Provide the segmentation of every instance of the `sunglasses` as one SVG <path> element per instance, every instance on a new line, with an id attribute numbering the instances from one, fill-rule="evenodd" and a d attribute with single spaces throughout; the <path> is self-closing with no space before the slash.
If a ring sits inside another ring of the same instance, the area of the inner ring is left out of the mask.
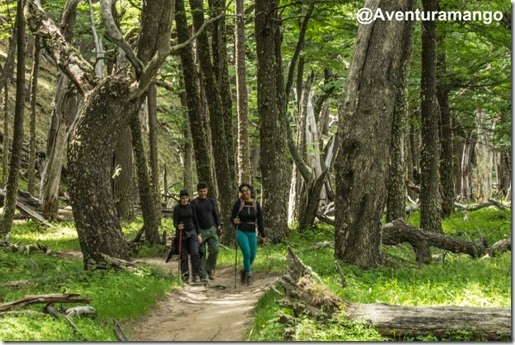
<path id="1" fill-rule="evenodd" d="M 250 190 L 248 189 L 243 189 L 239 192 L 243 193 L 250 192 Z"/>

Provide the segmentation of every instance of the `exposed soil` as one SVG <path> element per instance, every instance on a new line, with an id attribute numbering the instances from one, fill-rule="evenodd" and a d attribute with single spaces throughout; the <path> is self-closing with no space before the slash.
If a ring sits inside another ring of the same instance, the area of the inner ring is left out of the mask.
<path id="1" fill-rule="evenodd" d="M 209 280 L 208 284 L 184 284 L 182 290 L 168 293 L 165 299 L 159 302 L 151 312 L 134 323 L 130 335 L 131 341 L 243 341 L 246 333 L 254 324 L 253 311 L 260 296 L 272 285 L 277 281 L 278 277 L 259 273 L 255 274 L 253 283 L 249 286 L 240 283 L 238 273 L 236 287 L 234 267 L 219 267 L 215 273 L 215 280 Z M 177 259 L 165 264 L 163 259 L 138 259 L 161 268 L 167 273 L 171 272 L 177 276 Z"/>

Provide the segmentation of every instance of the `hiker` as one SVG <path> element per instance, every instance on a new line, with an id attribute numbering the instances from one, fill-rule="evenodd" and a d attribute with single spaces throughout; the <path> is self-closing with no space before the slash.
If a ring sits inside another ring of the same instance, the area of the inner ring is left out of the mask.
<path id="1" fill-rule="evenodd" d="M 266 241 L 264 230 L 263 215 L 260 205 L 252 196 L 253 189 L 251 185 L 244 183 L 239 186 L 241 197 L 235 203 L 232 208 L 231 221 L 236 227 L 236 239 L 243 255 L 244 268 L 240 273 L 241 282 L 250 285 L 252 281 L 252 272 L 251 267 L 256 255 L 257 243 L 256 224 L 260 237 L 260 243 L 264 244 Z"/>
<path id="2" fill-rule="evenodd" d="M 202 243 L 202 237 L 199 231 L 198 221 L 195 209 L 190 203 L 189 193 L 186 189 L 180 190 L 180 203 L 174 207 L 173 214 L 173 224 L 176 229 L 176 236 L 182 233 L 180 244 L 180 256 L 181 278 L 184 282 L 188 282 L 189 276 L 188 259 L 188 255 L 190 255 L 191 259 L 193 282 L 199 282 L 199 276 L 200 261 L 199 252 L 199 243 Z"/>
<path id="3" fill-rule="evenodd" d="M 198 197 L 192 200 L 191 204 L 193 205 L 196 211 L 200 232 L 202 239 L 201 248 L 205 254 L 200 259 L 201 264 L 199 273 L 201 281 L 207 281 L 206 274 L 211 280 L 215 280 L 214 275 L 219 248 L 219 237 L 222 233 L 222 224 L 219 217 L 214 199 L 210 198 L 207 198 L 208 190 L 208 185 L 204 182 L 199 182 L 197 185 Z"/>

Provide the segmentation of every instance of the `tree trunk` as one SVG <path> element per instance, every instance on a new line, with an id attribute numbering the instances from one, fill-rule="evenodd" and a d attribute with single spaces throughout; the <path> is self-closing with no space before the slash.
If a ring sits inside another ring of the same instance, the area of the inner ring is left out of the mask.
<path id="1" fill-rule="evenodd" d="M 42 201 L 42 208 L 43 216 L 48 220 L 52 220 L 57 219 L 57 214 L 59 205 L 59 201 L 58 197 L 59 193 L 67 127 L 67 118 L 75 117 L 78 111 L 78 104 L 82 101 L 82 97 L 78 95 L 76 88 L 63 71 L 58 71 L 56 91 L 54 98 L 54 106 L 51 117 L 52 117 L 47 139 L 46 155 L 47 159 L 45 163 L 40 183 L 40 197 Z M 66 2 L 60 25 L 64 37 L 67 42 L 71 43 L 73 38 L 73 29 L 76 19 L 76 11 L 79 0 L 70 0 Z"/>
<path id="2" fill-rule="evenodd" d="M 499 173 L 499 184 L 498 189 L 502 194 L 504 198 L 509 198 L 511 193 L 510 194 L 511 186 L 511 156 L 510 152 L 499 152 L 499 165 L 498 169 Z"/>
<path id="3" fill-rule="evenodd" d="M 29 159 L 27 172 L 28 176 L 28 192 L 34 196 L 35 184 L 35 174 L 36 152 L 36 105 L 38 81 L 40 60 L 41 56 L 41 39 L 37 35 L 34 42 L 35 50 L 31 81 L 31 106 L 30 129 Z"/>
<path id="4" fill-rule="evenodd" d="M 193 180 L 194 172 L 193 158 L 194 155 L 192 143 L 192 137 L 189 119 L 187 111 L 187 95 L 185 90 L 184 92 L 184 82 L 181 82 L 181 88 L 180 97 L 181 105 L 185 110 L 183 113 L 184 117 L 184 121 L 182 130 L 184 139 L 183 151 L 184 155 L 183 168 L 183 181 L 184 187 L 189 191 L 194 191 L 194 184 Z"/>
<path id="5" fill-rule="evenodd" d="M 228 154 L 228 163 L 231 181 L 236 181 L 237 177 L 236 171 L 234 131 L 232 111 L 232 105 L 231 86 L 229 80 L 227 48 L 226 25 L 225 17 L 226 5 L 226 0 L 208 0 L 210 13 L 210 17 L 213 18 L 221 14 L 225 15 L 213 22 L 212 27 L 212 40 L 213 64 L 213 69 L 220 91 L 224 120 L 224 128 L 226 136 L 225 140 Z M 235 185 L 231 192 L 236 192 Z"/>
<path id="6" fill-rule="evenodd" d="M 440 109 L 440 136 L 441 140 L 440 165 L 440 182 L 442 193 L 442 217 L 449 217 L 454 208 L 455 195 L 454 176 L 454 143 L 452 119 L 449 103 L 449 87 L 446 83 L 447 78 L 446 53 L 439 53 L 437 60 L 437 87 L 436 91 L 438 102 Z"/>
<path id="7" fill-rule="evenodd" d="M 3 107 L 4 114 L 3 119 L 4 122 L 3 125 L 4 132 L 3 130 L 2 147 L 2 188 L 6 188 L 5 187 L 7 181 L 9 162 L 9 150 L 11 145 L 10 142 L 10 136 L 9 125 L 10 121 L 9 116 L 9 92 L 8 83 L 6 80 L 6 84 L 4 88 Z"/>
<path id="8" fill-rule="evenodd" d="M 107 148 L 113 147 L 119 133 L 134 117 L 126 115 L 136 113 L 141 103 L 137 101 L 128 102 L 130 80 L 122 79 L 107 78 L 86 98 L 84 106 L 79 117 L 73 138 L 69 145 L 70 194 L 73 212 L 84 261 L 84 265 L 86 269 L 90 266 L 90 259 L 94 263 L 103 261 L 102 253 L 122 259 L 129 259 L 129 251 L 123 239 L 121 229 L 112 200 L 110 171 L 112 151 Z"/>
<path id="9" fill-rule="evenodd" d="M 211 137 L 215 167 L 218 192 L 218 200 L 220 203 L 220 215 L 224 224 L 225 235 L 224 242 L 231 243 L 235 240 L 233 231 L 228 230 L 232 228 L 230 220 L 230 215 L 236 192 L 235 180 L 229 164 L 233 159 L 234 152 L 229 151 L 234 147 L 228 142 L 233 138 L 226 131 L 227 126 L 225 122 L 231 109 L 225 109 L 222 100 L 220 87 L 218 85 L 214 69 L 211 60 L 207 34 L 204 30 L 197 36 L 197 50 L 199 57 L 200 66 L 202 73 L 201 77 L 206 95 L 209 110 Z M 189 2 L 191 7 L 194 27 L 197 32 L 204 24 L 203 0 L 190 0 Z"/>
<path id="10" fill-rule="evenodd" d="M 131 133 L 129 126 L 128 125 L 121 130 L 115 144 L 113 159 L 113 193 L 115 206 L 119 219 L 128 221 L 133 220 L 135 216 L 133 206 L 134 206 L 133 189 L 133 157 Z"/>
<path id="11" fill-rule="evenodd" d="M 157 107 L 157 96 L 155 84 L 150 84 L 147 97 L 148 107 L 149 145 L 149 154 L 151 190 L 152 190 L 155 208 L 155 215 L 158 226 L 161 224 L 161 208 L 160 195 L 159 172 L 158 141 L 158 130 Z"/>
<path id="12" fill-rule="evenodd" d="M 237 112 L 238 120 L 237 152 L 238 172 L 238 184 L 246 182 L 252 184 L 252 167 L 250 161 L 249 136 L 248 131 L 249 124 L 248 117 L 248 102 L 246 78 L 245 49 L 245 33 L 244 0 L 236 0 L 235 7 L 236 7 L 235 28 L 235 57 L 236 79 Z"/>
<path id="13" fill-rule="evenodd" d="M 13 76 L 15 60 L 17 48 L 17 28 L 14 24 L 11 37 L 9 39 L 9 45 L 6 60 L 1 72 L 0 77 L 0 93 L 3 87 L 8 88 L 9 79 L 10 81 Z"/>
<path id="14" fill-rule="evenodd" d="M 432 21 L 424 21 L 422 24 L 422 65 L 421 88 L 421 129 L 422 139 L 421 162 L 420 226 L 425 230 L 439 233 L 443 232 L 441 224 L 441 205 L 439 167 L 440 154 L 439 153 L 439 132 L 438 127 L 439 111 L 436 96 L 436 22 Z M 437 0 L 423 0 L 423 7 L 425 11 L 437 11 Z"/>
<path id="15" fill-rule="evenodd" d="M 476 179 L 474 198 L 476 202 L 481 202 L 490 199 L 492 194 L 491 185 L 492 187 L 493 155 L 491 148 L 493 146 L 491 133 L 493 132 L 491 122 L 488 120 L 487 115 L 484 111 L 477 111 L 475 119 L 476 124 L 477 142 L 475 146 L 476 158 L 476 168 L 474 172 Z"/>
<path id="16" fill-rule="evenodd" d="M 13 133 L 13 139 L 12 150 L 6 188 L 6 196 L 4 206 L 3 218 L 1 220 L 0 233 L 8 234 L 11 228 L 16 206 L 16 198 L 18 187 L 18 180 L 23 144 L 23 128 L 24 112 L 25 90 L 25 21 L 23 13 L 24 5 L 24 0 L 17 0 L 17 10 L 15 27 L 17 27 L 17 54 L 16 77 L 16 94 Z"/>
<path id="17" fill-rule="evenodd" d="M 339 111 L 338 130 L 338 153 L 335 163 L 336 176 L 335 223 L 335 258 L 363 267 L 373 267 L 381 263 L 381 218 L 386 200 L 389 154 L 384 148 L 390 145 L 397 89 L 401 77 L 402 57 L 402 40 L 410 26 L 401 21 L 377 21 L 371 24 L 359 26 L 354 53 L 345 86 L 345 97 Z M 366 1 L 365 6 L 373 11 L 379 7 L 385 11 L 411 9 L 411 0 L 385 1 L 372 1 Z"/>
<path id="18" fill-rule="evenodd" d="M 414 22 L 409 22 L 402 42 L 401 73 L 395 101 L 392 129 L 392 138 L 390 144 L 390 162 L 388 184 L 388 192 L 386 204 L 386 220 L 389 221 L 404 217 L 406 193 L 405 180 L 406 160 L 404 148 L 407 129 L 408 111 L 408 86 L 413 44 L 413 40 Z M 414 1 L 410 5 L 415 6 Z M 408 9 L 413 11 L 413 8 Z"/>
<path id="19" fill-rule="evenodd" d="M 195 73 L 194 56 L 191 44 L 189 44 L 179 50 L 180 55 L 188 106 L 188 115 L 194 151 L 195 151 L 195 158 L 198 180 L 206 182 L 210 187 L 211 192 L 215 191 L 215 179 L 212 167 L 211 155 L 209 153 L 207 134 L 204 130 L 204 126 L 202 116 L 198 84 L 196 82 Z M 179 43 L 183 43 L 189 40 L 190 36 L 188 32 L 188 27 L 183 0 L 176 0 L 175 4 L 176 8 L 176 14 L 175 18 Z"/>
<path id="20" fill-rule="evenodd" d="M 287 229 L 288 173 L 285 134 L 285 128 L 283 116 L 283 105 L 285 101 L 283 73 L 280 58 L 280 44 L 281 36 L 279 24 L 280 20 L 278 16 L 278 0 L 260 0 L 255 2 L 255 27 L 256 45 L 258 65 L 257 70 L 257 96 L 260 133 L 260 162 L 262 194 L 262 206 L 264 211 L 265 225 L 267 236 L 272 243 L 284 241 Z"/>
<path id="21" fill-rule="evenodd" d="M 472 147 L 473 145 L 468 138 L 467 138 L 463 146 L 463 149 L 461 161 L 461 189 L 460 194 L 462 199 L 466 200 L 470 200 L 472 197 L 472 178 L 471 165 Z"/>

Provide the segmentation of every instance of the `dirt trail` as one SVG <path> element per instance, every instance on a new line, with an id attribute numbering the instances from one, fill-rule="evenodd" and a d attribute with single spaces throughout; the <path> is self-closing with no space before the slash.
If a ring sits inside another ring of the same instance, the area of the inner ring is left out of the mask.
<path id="1" fill-rule="evenodd" d="M 236 289 L 234 283 L 234 267 L 226 267 L 216 269 L 215 280 L 210 280 L 207 286 L 186 284 L 181 291 L 171 292 L 167 294 L 165 299 L 159 302 L 149 315 L 143 317 L 134 323 L 131 332 L 131 341 L 239 341 L 243 340 L 245 333 L 253 324 L 253 311 L 259 298 L 279 277 L 268 274 L 255 274 L 253 285 L 248 286 L 240 284 L 238 275 Z M 146 259 L 140 260 L 159 267 L 165 272 L 171 272 L 177 275 L 177 264 L 176 260 L 166 265 L 162 259 Z"/>

